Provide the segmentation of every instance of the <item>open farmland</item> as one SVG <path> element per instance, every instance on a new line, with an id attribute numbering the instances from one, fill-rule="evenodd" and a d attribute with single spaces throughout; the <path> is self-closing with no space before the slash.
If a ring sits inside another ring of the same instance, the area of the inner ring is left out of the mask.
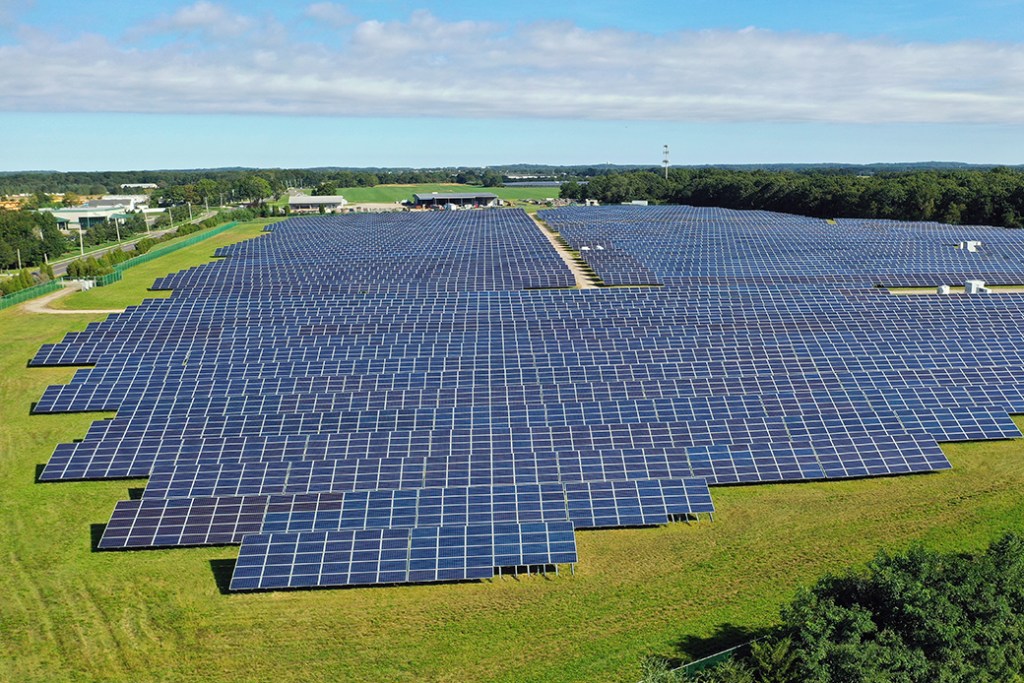
<path id="1" fill-rule="evenodd" d="M 610 680 L 635 677 L 641 657 L 648 653 L 675 654 L 683 637 L 709 637 L 710 642 L 683 644 L 692 655 L 712 647 L 735 627 L 754 628 L 771 623 L 777 606 L 799 586 L 829 569 L 868 558 L 877 546 L 900 547 L 917 538 L 947 548 L 978 547 L 1003 530 L 1020 527 L 1024 510 L 1017 493 L 1024 478 L 1019 441 L 965 443 L 943 448 L 955 469 L 930 476 L 714 489 L 716 522 L 576 533 L 579 561 L 574 576 L 501 578 L 470 584 L 247 595 L 222 595 L 236 550 L 223 548 L 116 553 L 91 552 L 90 526 L 105 524 L 115 501 L 145 481 L 33 484 L 35 465 L 46 462 L 54 444 L 82 437 L 94 415 L 27 415 L 48 384 L 67 383 L 69 369 L 23 367 L 42 341 L 55 342 L 75 323 L 29 315 L 16 308 L 4 313 L 3 394 L 19 400 L 3 402 L 1 483 L 4 518 L 12 520 L 5 548 L 15 571 L 4 577 L 4 593 L 18 598 L 3 607 L 5 672 L 11 679 L 174 680 L 300 680 L 319 676 L 361 680 Z M 630 284 L 630 259 L 643 261 L 649 276 L 666 281 L 666 269 L 679 267 L 627 246 L 590 262 L 608 284 Z M 613 223 L 562 231 L 575 248 L 611 243 L 599 231 L 617 228 Z M 144 286 L 127 279 L 104 293 L 103 305 L 136 304 Z M 131 272 L 144 282 L 183 267 L 160 259 Z M 212 245 L 204 244 L 176 253 L 197 263 L 209 259 Z M 676 258 L 679 250 L 654 249 L 654 253 Z M 604 294 L 610 304 L 629 293 Z M 180 279 L 189 288 L 202 282 Z"/>

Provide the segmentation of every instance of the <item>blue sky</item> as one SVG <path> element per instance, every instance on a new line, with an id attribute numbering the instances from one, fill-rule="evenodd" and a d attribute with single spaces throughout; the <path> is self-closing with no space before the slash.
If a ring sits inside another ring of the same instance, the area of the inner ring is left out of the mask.
<path id="1" fill-rule="evenodd" d="M 0 0 L 0 124 L 5 134 L 0 170 L 48 169 L 84 170 L 246 166 L 443 166 L 518 163 L 660 163 L 662 145 L 670 144 L 673 163 L 868 162 L 932 160 L 1024 164 L 1024 0 L 797 2 L 699 0 L 481 3 L 465 1 L 291 2 L 191 0 L 107 1 Z"/>

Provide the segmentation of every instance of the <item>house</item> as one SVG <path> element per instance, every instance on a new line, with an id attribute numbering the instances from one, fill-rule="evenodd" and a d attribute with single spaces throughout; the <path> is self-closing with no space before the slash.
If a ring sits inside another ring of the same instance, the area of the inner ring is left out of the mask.
<path id="1" fill-rule="evenodd" d="M 293 213 L 313 213 L 322 211 L 326 213 L 332 213 L 340 211 L 348 202 L 344 197 L 339 195 L 327 196 L 319 196 L 300 195 L 289 197 L 288 202 L 289 210 Z"/>

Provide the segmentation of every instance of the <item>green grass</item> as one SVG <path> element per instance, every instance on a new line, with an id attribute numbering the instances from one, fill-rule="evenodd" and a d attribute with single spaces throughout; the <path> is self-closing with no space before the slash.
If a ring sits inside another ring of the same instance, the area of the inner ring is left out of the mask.
<path id="1" fill-rule="evenodd" d="M 244 223 L 235 228 L 210 238 L 192 246 L 124 271 L 123 279 L 111 285 L 74 293 L 56 300 L 51 304 L 53 308 L 68 309 L 119 309 L 129 305 L 135 305 L 147 298 L 166 298 L 172 293 L 168 291 L 146 291 L 157 278 L 196 265 L 198 257 L 210 260 L 217 248 L 263 234 L 263 226 L 283 219 L 278 218 L 253 221 Z M 194 233 L 157 245 L 155 249 L 167 248 L 180 240 L 188 239 L 202 233 Z"/>
<path id="2" fill-rule="evenodd" d="M 412 200 L 414 193 L 464 193 L 469 192 L 492 193 L 504 200 L 516 200 L 521 201 L 530 199 L 539 200 L 558 197 L 558 188 L 492 188 L 455 184 L 425 184 L 421 185 L 381 185 L 373 187 L 338 188 L 338 193 L 351 203 L 392 203 L 404 200 Z"/>
<path id="3" fill-rule="evenodd" d="M 773 623 L 780 605 L 823 573 L 868 560 L 879 547 L 898 549 L 918 539 L 940 549 L 977 549 L 1005 530 L 1024 530 L 1024 443 L 1011 440 L 946 446 L 954 471 L 912 477 L 715 489 L 716 522 L 578 533 L 579 562 L 575 576 L 507 578 L 469 584 L 229 595 L 219 592 L 212 564 L 237 556 L 235 547 L 98 554 L 90 551 L 90 527 L 107 521 L 115 503 L 141 482 L 34 484 L 35 467 L 47 460 L 55 444 L 81 438 L 96 415 L 29 416 L 29 409 L 48 384 L 68 381 L 74 369 L 29 369 L 24 365 L 39 347 L 104 315 L 52 316 L 28 314 L 19 306 L 0 313 L 0 660 L 0 681 L 504 681 L 636 681 L 645 655 L 703 654 L 727 643 L 737 629 L 756 629 Z M 248 225 L 128 271 L 123 282 L 93 293 L 86 306 L 121 307 L 139 302 L 154 277 L 209 259 L 216 245 L 257 232 Z"/>

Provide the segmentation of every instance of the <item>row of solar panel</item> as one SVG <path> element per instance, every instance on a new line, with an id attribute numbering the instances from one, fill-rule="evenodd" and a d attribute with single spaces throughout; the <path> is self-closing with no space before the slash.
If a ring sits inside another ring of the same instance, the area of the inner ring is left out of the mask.
<path id="1" fill-rule="evenodd" d="M 511 524 L 570 522 L 574 528 L 589 528 L 662 525 L 677 517 L 714 511 L 707 485 L 703 480 L 666 479 L 607 482 L 430 488 L 416 489 L 302 493 L 268 495 L 272 491 L 252 494 L 154 498 L 119 501 L 97 546 L 104 550 L 238 544 L 246 534 L 354 529 Z"/>
<path id="2" fill-rule="evenodd" d="M 930 275 L 948 273 L 963 278 L 983 272 L 993 281 L 1001 275 L 1013 282 L 1024 282 L 1024 247 L 995 228 L 914 224 L 877 221 L 840 221 L 835 224 L 778 215 L 746 215 L 721 210 L 699 218 L 693 207 L 653 207 L 643 210 L 625 207 L 610 207 L 599 212 L 575 207 L 542 212 L 541 216 L 575 247 L 612 243 L 661 276 L 687 275 L 786 274 L 847 274 L 852 280 L 889 274 L 893 283 L 918 284 L 910 281 L 917 268 Z M 638 281 L 635 274 L 600 260 L 604 251 L 593 249 L 582 254 L 608 283 L 625 283 Z M 954 249 L 958 241 L 979 239 L 994 248 L 977 252 Z"/>
<path id="3" fill-rule="evenodd" d="M 256 534 L 244 536 L 230 584 L 230 590 L 236 591 L 454 581 L 491 578 L 499 568 L 576 563 L 577 557 L 572 525 L 564 523 L 452 527 L 423 527 L 408 529 L 347 530 L 326 532 Z"/>
<path id="4" fill-rule="evenodd" d="M 332 490 L 513 483 L 556 481 L 560 482 L 662 477 L 704 477 L 716 484 L 747 483 L 872 476 L 949 468 L 949 463 L 930 434 L 876 429 L 863 432 L 854 438 L 828 435 L 819 440 L 807 439 L 734 445 L 703 445 L 677 449 L 605 446 L 595 451 L 593 443 L 575 451 L 570 445 L 553 452 L 553 444 L 535 444 L 517 451 L 484 442 L 453 452 L 451 448 L 421 455 L 400 454 L 354 457 L 346 451 L 344 459 L 323 458 L 302 449 L 310 442 L 298 439 L 292 445 L 257 436 L 244 441 L 204 440 L 200 443 L 156 442 L 146 449 L 128 439 L 115 448 L 99 451 L 86 444 L 66 444 L 58 447 L 38 477 L 42 481 L 148 477 L 159 469 L 183 465 L 288 462 L 325 463 L 334 473 L 328 485 Z M 550 454 L 556 461 L 544 467 L 531 466 L 540 454 Z M 219 491 L 225 495 L 238 493 L 237 489 Z M 508 467 L 508 463 L 524 463 L 526 467 Z M 233 481 L 228 486 L 245 486 L 243 481 Z"/>

